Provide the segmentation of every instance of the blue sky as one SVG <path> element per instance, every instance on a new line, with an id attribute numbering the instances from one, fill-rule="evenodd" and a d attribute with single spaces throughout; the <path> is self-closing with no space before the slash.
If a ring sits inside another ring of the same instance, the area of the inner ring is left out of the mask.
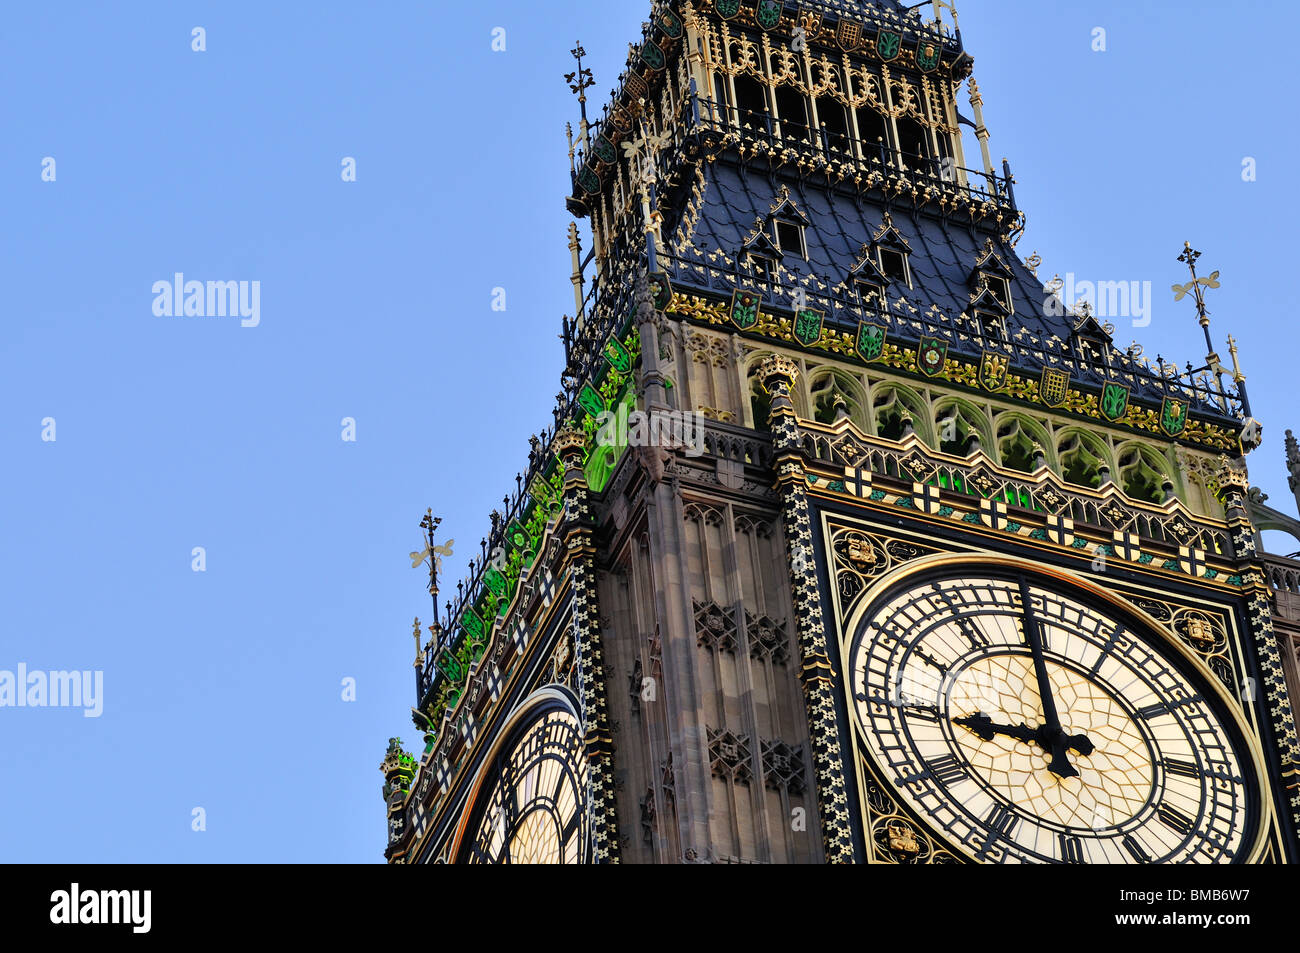
<path id="1" fill-rule="evenodd" d="M 597 77 L 592 104 L 602 102 L 649 7 L 643 0 L 578 0 L 565 4 L 515 2 L 270 5 L 245 2 L 21 5 L 8 10 L 0 50 L 5 145 L 0 151 L 0 258 L 6 302 L 0 352 L 0 598 L 0 668 L 103 670 L 104 712 L 0 708 L 0 861 L 380 861 L 385 837 L 378 765 L 390 734 L 419 745 L 407 711 L 413 700 L 411 617 L 430 611 L 418 571 L 409 568 L 422 512 L 431 505 L 457 545 L 447 568 L 458 574 L 549 414 L 561 364 L 559 316 L 572 308 L 563 196 L 568 182 L 564 127 L 577 108 L 561 77 L 579 37 Z M 1292 4 L 1263 1 L 1225 20 L 1223 3 L 966 1 L 959 4 L 965 42 L 975 58 L 995 158 L 1010 158 L 1030 227 L 1018 250 L 1042 254 L 1040 275 L 1153 282 L 1157 302 L 1150 327 L 1116 332 L 1170 358 L 1200 360 L 1204 346 L 1187 300 L 1175 307 L 1168 286 L 1187 279 L 1175 255 L 1189 238 L 1224 279 L 1211 300 L 1216 340 L 1235 332 L 1266 442 L 1251 458 L 1254 481 L 1290 512 L 1280 440 L 1300 419 L 1292 391 L 1297 344 L 1289 313 L 1297 140 L 1287 63 L 1265 41 L 1298 26 Z M 190 279 L 260 281 L 260 323 L 154 315 L 152 285 L 181 271 Z M 1242 159 L 1257 159 L 1258 181 L 1242 182 Z M 341 181 L 342 158 L 356 159 L 357 182 Z M 490 310 L 494 287 L 506 288 L 507 311 Z M 492 28 L 506 29 L 506 52 L 491 51 Z M 191 571 L 193 547 L 206 549 L 206 572 Z M 1107 52 L 1091 50 L 1094 27 L 1106 29 Z M 341 440 L 343 417 L 355 418 L 356 442 Z M 206 29 L 206 51 L 191 50 L 193 27 Z M 341 700 L 343 678 L 356 679 L 356 702 Z M 193 808 L 205 809 L 206 831 L 190 830 Z M 45 156 L 55 158 L 56 181 L 41 181 Z M 45 417 L 55 418 L 56 441 L 41 440 Z"/>

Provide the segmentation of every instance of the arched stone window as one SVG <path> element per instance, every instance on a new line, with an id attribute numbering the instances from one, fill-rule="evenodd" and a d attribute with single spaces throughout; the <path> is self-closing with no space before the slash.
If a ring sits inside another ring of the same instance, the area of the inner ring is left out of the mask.
<path id="1" fill-rule="evenodd" d="M 996 418 L 995 427 L 998 459 L 1002 466 L 1028 473 L 1037 469 L 1039 452 L 1045 455 L 1050 443 L 1042 426 L 1029 418 L 1015 413 L 1005 413 Z"/>
<path id="2" fill-rule="evenodd" d="M 1171 465 L 1158 451 L 1139 443 L 1130 443 L 1121 447 L 1117 455 L 1119 485 L 1130 498 L 1157 504 L 1166 499 L 1165 485 L 1173 483 Z"/>
<path id="3" fill-rule="evenodd" d="M 1063 479 L 1070 483 L 1096 489 L 1102 484 L 1102 470 L 1111 468 L 1109 454 L 1103 441 L 1092 434 L 1076 429 L 1068 429 L 1057 436 L 1057 457 Z"/>
<path id="4" fill-rule="evenodd" d="M 968 455 L 977 445 L 987 451 L 991 449 L 989 421 L 986 413 L 977 407 L 961 400 L 949 398 L 941 401 L 937 404 L 935 416 L 935 431 L 939 449 L 943 452 L 964 457 Z"/>
<path id="5" fill-rule="evenodd" d="M 860 427 L 866 428 L 865 395 L 861 384 L 851 376 L 835 369 L 825 368 L 812 372 L 809 381 L 810 406 L 814 419 L 827 425 L 835 421 L 838 403 L 842 401 L 851 419 Z"/>
<path id="6" fill-rule="evenodd" d="M 771 429 L 770 421 L 771 397 L 764 386 L 759 376 L 759 367 L 762 359 L 756 359 L 751 362 L 747 374 L 747 393 L 753 429 L 769 433 Z"/>
<path id="7" fill-rule="evenodd" d="M 923 441 L 931 443 L 924 401 L 913 391 L 900 385 L 889 383 L 883 383 L 872 386 L 871 407 L 875 434 L 886 439 L 901 440 L 906 431 L 905 422 L 909 420 Z"/>

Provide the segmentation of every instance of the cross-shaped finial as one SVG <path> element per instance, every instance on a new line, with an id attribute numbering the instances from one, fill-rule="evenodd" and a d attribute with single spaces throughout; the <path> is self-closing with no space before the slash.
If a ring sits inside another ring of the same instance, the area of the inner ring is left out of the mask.
<path id="1" fill-rule="evenodd" d="M 591 70 L 582 66 L 582 58 L 587 54 L 579 41 L 570 52 L 577 62 L 577 69 L 573 72 L 564 75 L 564 80 L 569 84 L 571 91 L 577 95 L 580 103 L 585 105 L 586 99 L 585 90 L 594 84 L 594 77 Z"/>
<path id="2" fill-rule="evenodd" d="M 1209 354 L 1207 363 L 1212 366 L 1217 362 L 1209 332 L 1209 314 L 1206 309 L 1203 288 L 1220 288 L 1219 276 L 1220 272 L 1216 271 L 1206 278 L 1198 277 L 1196 273 L 1196 263 L 1201 256 L 1201 252 L 1192 248 L 1189 242 L 1185 241 L 1183 250 L 1178 257 L 1179 261 L 1184 263 L 1188 266 L 1192 281 L 1185 285 L 1173 285 L 1175 301 L 1179 301 L 1189 293 L 1194 293 L 1199 323 L 1203 330 Z"/>

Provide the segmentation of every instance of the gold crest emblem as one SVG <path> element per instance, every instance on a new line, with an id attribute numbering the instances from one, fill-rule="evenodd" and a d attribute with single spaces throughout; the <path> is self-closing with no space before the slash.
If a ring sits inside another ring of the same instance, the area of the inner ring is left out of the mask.
<path id="1" fill-rule="evenodd" d="M 842 17 L 837 24 L 835 37 L 837 43 L 843 51 L 849 52 L 857 48 L 861 42 L 861 24 Z"/>
<path id="2" fill-rule="evenodd" d="M 985 388 L 992 391 L 999 390 L 1005 385 L 1010 362 L 1006 356 L 994 352 L 986 351 L 982 355 L 979 374 L 979 382 Z"/>
<path id="3" fill-rule="evenodd" d="M 1065 371 L 1049 368 L 1045 368 L 1042 373 L 1040 388 L 1040 396 L 1043 402 L 1049 406 L 1057 406 L 1065 401 L 1071 376 Z"/>

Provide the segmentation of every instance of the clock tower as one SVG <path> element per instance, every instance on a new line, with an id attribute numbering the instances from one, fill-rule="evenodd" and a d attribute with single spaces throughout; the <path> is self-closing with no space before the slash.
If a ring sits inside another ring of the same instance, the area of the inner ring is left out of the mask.
<path id="1" fill-rule="evenodd" d="M 438 520 L 422 523 L 435 618 L 416 627 L 416 719 L 426 746 L 412 756 L 394 738 L 383 764 L 390 862 L 1246 863 L 1300 861 L 1300 750 L 1286 682 L 1296 662 L 1288 610 L 1300 589 L 1300 564 L 1263 554 L 1257 532 L 1264 502 L 1249 489 L 1243 456 L 1260 438 L 1232 344 L 1232 371 L 1216 355 L 1203 296 L 1218 280 L 1197 274 L 1198 251 L 1182 247 L 1189 313 L 1204 329 L 1205 361 L 1182 369 L 1115 345 L 1104 304 L 1072 306 L 1017 248 L 1024 226 L 1009 166 L 991 162 L 981 96 L 952 6 L 875 0 L 658 0 L 608 103 L 589 114 L 583 48 L 567 81 L 580 101 L 567 206 L 589 236 L 589 253 L 572 225 L 574 315 L 564 317 L 563 392 L 452 601 L 440 592 Z"/>

